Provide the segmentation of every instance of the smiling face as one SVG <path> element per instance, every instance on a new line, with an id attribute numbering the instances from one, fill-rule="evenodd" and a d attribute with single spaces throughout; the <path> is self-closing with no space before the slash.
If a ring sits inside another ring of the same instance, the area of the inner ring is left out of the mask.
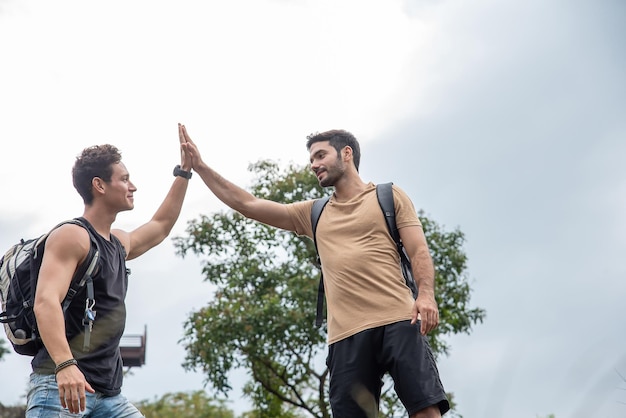
<path id="1" fill-rule="evenodd" d="M 321 141 L 312 144 L 310 148 L 310 158 L 311 168 L 316 175 L 320 185 L 323 187 L 328 187 L 336 185 L 338 181 L 342 178 L 346 170 L 345 165 L 336 149 L 330 145 L 329 141 Z"/>
<path id="2" fill-rule="evenodd" d="M 119 162 L 112 165 L 112 170 L 111 181 L 104 183 L 106 202 L 113 210 L 119 211 L 132 210 L 134 207 L 134 193 L 137 189 L 133 183 L 130 180 L 128 171 L 123 163 Z"/>

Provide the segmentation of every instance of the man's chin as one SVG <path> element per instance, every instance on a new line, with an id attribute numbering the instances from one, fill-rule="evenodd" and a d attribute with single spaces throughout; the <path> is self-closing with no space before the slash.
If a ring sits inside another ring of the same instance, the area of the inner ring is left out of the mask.
<path id="1" fill-rule="evenodd" d="M 321 187 L 331 187 L 332 185 L 332 181 L 327 178 L 322 178 L 324 179 L 318 179 L 318 181 Z"/>

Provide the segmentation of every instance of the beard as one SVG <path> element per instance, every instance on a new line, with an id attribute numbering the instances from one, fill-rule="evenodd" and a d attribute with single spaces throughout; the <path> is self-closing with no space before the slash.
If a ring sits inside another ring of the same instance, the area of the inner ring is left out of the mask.
<path id="1" fill-rule="evenodd" d="M 325 187 L 330 187 L 334 186 L 341 178 L 344 175 L 345 171 L 344 167 L 340 159 L 336 159 L 338 160 L 331 166 L 326 167 L 323 171 L 327 174 L 322 178 L 318 179 L 320 186 Z"/>
<path id="2" fill-rule="evenodd" d="M 320 186 L 325 187 L 331 187 L 334 185 L 334 181 L 327 173 L 327 175 L 324 179 L 320 179 L 319 182 Z"/>

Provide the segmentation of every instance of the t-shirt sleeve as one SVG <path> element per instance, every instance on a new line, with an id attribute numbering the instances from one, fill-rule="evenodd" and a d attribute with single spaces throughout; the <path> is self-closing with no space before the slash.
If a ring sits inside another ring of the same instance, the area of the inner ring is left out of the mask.
<path id="1" fill-rule="evenodd" d="M 422 225 L 418 217 L 414 206 L 411 200 L 405 192 L 394 184 L 392 187 L 394 196 L 394 200 L 396 215 L 396 224 L 398 229 L 410 226 L 422 226 Z"/>
<path id="2" fill-rule="evenodd" d="M 296 234 L 312 238 L 311 212 L 314 200 L 304 201 L 287 204 L 287 208 L 292 221 L 294 225 Z"/>

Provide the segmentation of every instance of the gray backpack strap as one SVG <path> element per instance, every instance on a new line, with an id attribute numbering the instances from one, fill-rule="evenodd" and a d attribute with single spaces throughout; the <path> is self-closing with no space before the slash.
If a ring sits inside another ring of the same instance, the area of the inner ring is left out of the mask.
<path id="1" fill-rule="evenodd" d="M 317 306 L 316 320 L 315 325 L 319 328 L 323 321 L 324 288 L 323 275 L 321 268 L 321 260 L 317 251 L 316 231 L 319 219 L 324 208 L 329 201 L 330 195 L 316 200 L 315 199 L 311 212 L 311 219 L 313 238 L 317 256 L 317 261 L 320 268 L 320 278 L 318 287 Z"/>
<path id="2" fill-rule="evenodd" d="M 83 352 L 90 352 L 90 339 L 96 312 L 93 308 L 95 304 L 95 294 L 93 282 L 93 278 L 98 271 L 99 255 L 99 251 L 97 242 L 93 232 L 80 218 L 76 218 L 64 223 L 72 223 L 83 227 L 88 233 L 91 242 L 91 246 L 87 258 L 79 268 L 74 277 L 62 306 L 64 312 L 67 310 L 74 297 L 82 288 L 86 288 L 85 307 L 84 316 L 82 320 L 84 331 Z"/>
<path id="3" fill-rule="evenodd" d="M 401 260 L 401 265 L 402 271 L 406 284 L 411 290 L 414 298 L 417 298 L 417 289 L 413 274 L 410 260 L 402 243 L 397 227 L 395 216 L 395 204 L 393 196 L 392 183 L 385 183 L 383 184 L 378 184 L 376 187 L 378 201 L 385 218 L 389 232 L 396 244 Z"/>

